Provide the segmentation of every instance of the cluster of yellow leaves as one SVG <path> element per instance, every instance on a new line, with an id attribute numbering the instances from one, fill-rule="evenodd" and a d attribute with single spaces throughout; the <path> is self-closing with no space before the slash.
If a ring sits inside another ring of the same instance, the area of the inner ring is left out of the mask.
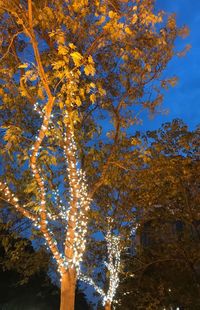
<path id="1" fill-rule="evenodd" d="M 170 84 L 172 87 L 176 86 L 178 80 L 177 77 L 172 77 L 172 78 L 164 80 L 161 82 L 161 85 L 164 89 L 168 89 Z"/>
<path id="2" fill-rule="evenodd" d="M 139 156 L 139 158 L 141 158 L 142 159 L 144 163 L 149 163 L 147 162 L 151 161 L 151 151 L 149 150 L 142 150 L 142 151 Z"/>
<path id="3" fill-rule="evenodd" d="M 78 67 L 82 65 L 83 56 L 79 53 L 79 52 L 75 51 L 70 54 L 73 60 L 76 67 Z"/>
<path id="4" fill-rule="evenodd" d="M 170 30 L 172 30 L 176 28 L 176 20 L 174 15 L 170 15 L 172 16 L 169 16 L 168 20 L 167 25 L 168 26 Z"/>
<path id="5" fill-rule="evenodd" d="M 137 146 L 137 145 L 141 144 L 141 140 L 140 139 L 136 137 L 132 137 L 131 142 L 131 143 L 133 146 Z"/>
<path id="6" fill-rule="evenodd" d="M 49 37 L 51 38 L 55 38 L 56 41 L 58 45 L 64 45 L 65 43 L 65 35 L 63 31 L 59 30 L 55 31 L 53 31 L 49 32 Z"/>
<path id="7" fill-rule="evenodd" d="M 61 55 L 65 56 L 69 53 L 69 49 L 65 46 L 63 45 L 59 45 L 58 48 L 58 54 Z"/>
<path id="8" fill-rule="evenodd" d="M 145 6 L 145 2 L 140 8 L 140 12 L 139 17 L 142 24 L 148 25 L 150 24 L 155 25 L 157 23 L 161 23 L 163 19 L 162 12 L 159 12 L 158 15 L 153 14 L 152 11 L 150 11 L 148 7 Z"/>
<path id="9" fill-rule="evenodd" d="M 124 23 L 120 22 L 116 19 L 113 19 L 111 20 L 107 23 L 106 23 L 104 27 L 103 27 L 105 31 L 109 33 L 110 36 L 113 41 L 117 41 L 121 39 L 124 35 Z"/>
<path id="10" fill-rule="evenodd" d="M 21 137 L 21 132 L 22 134 L 21 128 L 16 126 L 11 126 L 12 125 L 8 126 L 3 126 L 1 127 L 6 129 L 6 132 L 4 136 L 4 141 L 7 142 L 6 145 L 6 149 L 8 150 L 14 145 L 18 145 L 19 143 L 19 141 Z"/>
<path id="11" fill-rule="evenodd" d="M 131 51 L 131 53 L 134 57 L 136 59 L 141 59 L 141 58 L 143 55 L 142 51 L 138 48 L 137 47 L 135 48 Z"/>
<path id="12" fill-rule="evenodd" d="M 93 60 L 92 56 L 89 56 L 87 60 L 87 63 L 84 68 L 84 71 L 87 76 L 90 75 L 94 76 L 95 72 L 95 64 Z"/>
<path id="13" fill-rule="evenodd" d="M 54 22 L 55 18 L 55 16 L 53 8 L 51 8 L 47 6 L 42 9 L 39 9 L 36 18 L 34 18 L 34 26 L 35 26 L 39 23 L 41 26 L 45 28 L 49 26 L 49 23 Z"/>
<path id="14" fill-rule="evenodd" d="M 125 27 L 125 32 L 130 35 L 132 34 L 132 32 L 130 28 L 129 27 Z"/>
<path id="15" fill-rule="evenodd" d="M 73 0 L 71 6 L 74 12 L 76 13 L 80 13 L 82 10 L 84 14 L 84 8 L 87 8 L 88 4 L 88 0 L 80 0 L 82 1 L 78 0 Z"/>

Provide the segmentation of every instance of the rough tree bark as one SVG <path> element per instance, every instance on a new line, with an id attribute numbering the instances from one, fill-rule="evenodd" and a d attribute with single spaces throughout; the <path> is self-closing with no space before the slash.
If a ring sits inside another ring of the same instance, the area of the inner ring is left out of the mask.
<path id="1" fill-rule="evenodd" d="M 105 310 L 111 310 L 111 303 L 109 302 L 108 301 L 105 305 Z"/>
<path id="2" fill-rule="evenodd" d="M 61 286 L 60 305 L 60 310 L 74 310 L 75 302 L 75 298 L 76 280 L 76 273 L 74 269 L 68 269 L 65 273 L 64 271 L 61 281 Z"/>

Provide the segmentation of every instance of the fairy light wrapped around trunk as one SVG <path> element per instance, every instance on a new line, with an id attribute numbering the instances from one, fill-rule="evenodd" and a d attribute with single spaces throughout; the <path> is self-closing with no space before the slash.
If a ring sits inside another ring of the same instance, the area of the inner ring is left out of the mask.
<path id="1" fill-rule="evenodd" d="M 55 260 L 58 266 L 58 271 L 62 277 L 68 268 L 74 269 L 78 275 L 85 248 L 88 218 L 87 214 L 90 207 L 91 200 L 88 195 L 87 188 L 87 184 L 85 174 L 79 166 L 80 166 L 78 159 L 74 133 L 68 122 L 65 125 L 65 132 L 63 140 L 63 150 L 67 168 L 67 172 L 69 183 L 69 188 L 70 198 L 68 203 L 62 201 L 58 190 L 51 190 L 52 201 L 56 208 L 56 214 L 52 214 L 47 207 L 47 191 L 48 191 L 45 179 L 38 164 L 38 158 L 42 147 L 41 145 L 46 135 L 48 128 L 55 129 L 51 119 L 53 114 L 47 114 L 37 101 L 33 108 L 39 115 L 42 121 L 38 134 L 35 139 L 35 142 L 31 148 L 30 165 L 33 177 L 38 185 L 39 208 L 36 214 L 27 210 L 24 204 L 21 208 L 20 206 L 18 198 L 10 191 L 6 183 L 0 183 L 0 190 L 2 191 L 6 201 L 12 205 L 28 218 L 33 221 L 34 226 L 41 231 L 45 239 L 45 243 L 47 247 L 52 253 Z M 53 231 L 54 226 L 54 222 L 64 224 L 65 237 L 63 241 L 57 240 Z M 65 118 L 68 116 L 66 111 Z"/>
<path id="2" fill-rule="evenodd" d="M 83 274 L 79 275 L 80 280 L 90 285 L 95 289 L 97 293 L 99 293 L 102 299 L 102 303 L 105 307 L 106 310 L 111 308 L 111 304 L 113 303 L 115 295 L 116 295 L 116 291 L 119 285 L 119 276 L 121 265 L 121 256 L 120 237 L 111 233 L 111 229 L 110 231 L 109 229 L 105 237 L 106 241 L 108 258 L 105 264 L 109 274 L 109 280 L 108 278 L 109 285 L 107 293 L 101 288 L 89 277 Z"/>
<path id="3" fill-rule="evenodd" d="M 79 273 L 80 266 L 85 248 L 86 237 L 87 229 L 87 223 L 88 221 L 87 214 L 90 207 L 91 200 L 90 199 L 87 192 L 87 184 L 84 172 L 79 168 L 79 163 L 77 157 L 77 150 L 73 130 L 69 121 L 68 120 L 65 124 L 66 131 L 64 137 L 64 152 L 66 160 L 67 166 L 67 171 L 69 180 L 70 192 L 70 198 L 68 214 L 69 218 L 68 229 L 66 234 L 66 238 L 65 251 L 66 256 L 70 258 L 72 266 L 76 268 L 77 273 Z M 65 114 L 69 119 L 67 111 Z"/>
<path id="4" fill-rule="evenodd" d="M 121 255 L 120 246 L 120 240 L 119 236 L 112 234 L 110 230 L 107 233 L 106 237 L 107 247 L 108 256 L 108 260 L 105 264 L 109 273 L 109 288 L 106 296 L 104 297 L 103 304 L 110 303 L 110 304 L 113 302 L 115 294 L 119 284 L 120 261 L 120 253 Z"/>

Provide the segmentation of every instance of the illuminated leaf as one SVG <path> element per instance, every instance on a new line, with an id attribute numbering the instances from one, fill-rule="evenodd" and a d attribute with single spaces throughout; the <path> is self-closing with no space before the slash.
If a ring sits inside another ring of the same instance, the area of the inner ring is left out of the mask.
<path id="1" fill-rule="evenodd" d="M 69 47 L 72 49 L 76 49 L 76 47 L 73 43 L 69 43 Z"/>
<path id="2" fill-rule="evenodd" d="M 68 48 L 67 50 L 66 46 L 62 45 L 59 45 L 58 48 L 58 54 L 61 55 L 67 55 L 68 53 Z"/>
<path id="3" fill-rule="evenodd" d="M 30 65 L 28 63 L 24 63 L 20 65 L 19 64 L 18 68 L 26 68 Z"/>
<path id="4" fill-rule="evenodd" d="M 132 32 L 129 27 L 126 27 L 125 30 L 126 33 L 130 35 L 132 34 Z"/>
<path id="5" fill-rule="evenodd" d="M 77 106 L 80 106 L 82 104 L 81 100 L 79 96 L 76 96 L 76 100 L 75 101 Z"/>
<path id="6" fill-rule="evenodd" d="M 90 75 L 94 76 L 95 72 L 95 69 L 93 65 L 92 64 L 88 64 L 84 67 L 84 71 L 86 75 Z"/>
<path id="7" fill-rule="evenodd" d="M 77 66 L 77 67 L 81 65 L 81 62 L 83 58 L 81 54 L 78 52 L 74 52 L 70 54 L 74 62 L 75 66 Z"/>
<path id="8" fill-rule="evenodd" d="M 90 97 L 91 102 L 94 103 L 96 101 L 96 97 L 95 94 L 91 94 Z"/>

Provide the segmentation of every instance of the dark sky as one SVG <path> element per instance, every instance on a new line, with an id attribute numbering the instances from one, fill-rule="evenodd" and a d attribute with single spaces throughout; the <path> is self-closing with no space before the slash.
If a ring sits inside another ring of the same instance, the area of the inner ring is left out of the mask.
<path id="1" fill-rule="evenodd" d="M 176 49 L 181 50 L 185 44 L 192 44 L 191 49 L 186 56 L 181 58 L 175 57 L 169 64 L 164 76 L 168 77 L 174 75 L 178 77 L 179 81 L 176 87 L 169 89 L 165 95 L 165 98 L 163 108 L 169 110 L 168 115 L 157 115 L 153 120 L 145 119 L 140 129 L 146 130 L 156 129 L 164 122 L 172 120 L 174 118 L 181 118 L 188 124 L 191 129 L 195 128 L 200 122 L 200 44 L 200 0 L 157 0 L 157 6 L 162 9 L 168 12 L 175 12 L 177 16 L 177 21 L 179 26 L 186 24 L 190 30 L 190 35 L 185 39 L 177 39 Z"/>

